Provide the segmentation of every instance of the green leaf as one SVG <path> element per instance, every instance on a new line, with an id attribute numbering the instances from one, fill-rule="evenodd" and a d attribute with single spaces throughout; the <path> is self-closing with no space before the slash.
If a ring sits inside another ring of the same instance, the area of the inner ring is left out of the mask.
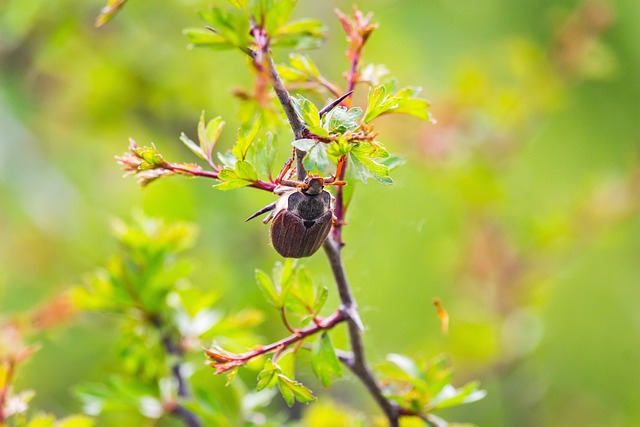
<path id="1" fill-rule="evenodd" d="M 304 267 L 300 267 L 297 272 L 296 281 L 295 293 L 296 298 L 300 301 L 307 313 L 312 313 L 313 311 L 315 299 L 315 291 L 313 285 L 311 276 L 308 270 Z"/>
<path id="2" fill-rule="evenodd" d="M 376 87 L 372 87 L 369 89 L 367 107 L 366 113 L 363 119 L 365 123 L 368 123 L 383 112 L 387 110 L 393 104 L 388 101 L 386 93 L 386 89 L 384 85 L 381 85 Z"/>
<path id="3" fill-rule="evenodd" d="M 291 48 L 295 50 L 308 49 L 312 49 L 321 47 L 326 37 L 327 28 L 320 21 L 307 19 L 291 22 L 285 25 L 281 26 L 273 38 L 272 42 L 272 46 Z"/>
<path id="4" fill-rule="evenodd" d="M 406 356 L 399 354 L 391 353 L 387 355 L 386 359 L 390 362 L 394 364 L 407 374 L 408 377 L 416 377 L 420 376 L 420 369 L 412 359 Z"/>
<path id="5" fill-rule="evenodd" d="M 197 28 L 188 28 L 182 31 L 184 35 L 186 35 L 189 40 L 189 48 L 203 47 L 210 48 L 214 50 L 220 50 L 231 49 L 235 47 L 232 43 L 229 42 L 226 38 L 207 29 Z"/>
<path id="6" fill-rule="evenodd" d="M 292 142 L 292 146 L 299 149 L 307 152 L 313 148 L 319 142 L 313 139 L 300 139 Z"/>
<path id="7" fill-rule="evenodd" d="M 295 8 L 297 2 L 294 0 L 280 0 L 276 1 L 267 1 L 261 2 L 260 7 L 254 10 L 254 16 L 263 16 L 264 18 L 262 25 L 266 30 L 267 34 L 277 34 L 278 30 L 288 21 L 294 8 Z"/>
<path id="8" fill-rule="evenodd" d="M 255 119 L 250 129 L 246 130 L 238 129 L 238 138 L 232 150 L 232 154 L 238 159 L 245 160 L 248 151 L 252 144 L 255 140 L 261 127 L 261 119 Z"/>
<path id="9" fill-rule="evenodd" d="M 277 135 L 271 132 L 268 132 L 265 138 L 259 138 L 257 142 L 253 144 L 255 162 L 254 163 L 260 175 L 267 177 L 271 180 L 276 159 L 277 153 Z"/>
<path id="10" fill-rule="evenodd" d="M 390 171 L 395 169 L 400 166 L 404 165 L 406 163 L 406 159 L 396 156 L 391 156 L 386 158 L 379 163 L 381 163 L 386 166 L 389 170 Z"/>
<path id="11" fill-rule="evenodd" d="M 318 142 L 314 147 L 307 152 L 307 154 L 303 160 L 303 164 L 308 171 L 318 171 L 319 173 L 323 173 L 327 171 L 329 167 L 329 161 L 327 153 L 327 144 L 320 142 Z"/>
<path id="12" fill-rule="evenodd" d="M 212 27 L 215 32 L 211 33 L 218 35 L 229 44 L 242 50 L 246 51 L 253 41 L 250 32 L 250 22 L 243 11 L 231 9 L 225 9 L 214 7 L 206 11 L 200 12 L 200 17 Z M 222 44 L 219 43 L 209 47 L 217 47 Z M 220 47 L 227 47 L 226 45 Z"/>
<path id="13" fill-rule="evenodd" d="M 301 383 L 290 379 L 282 374 L 277 374 L 279 389 L 288 406 L 292 406 L 295 400 L 297 400 L 301 403 L 309 403 L 315 401 L 317 399 L 310 390 Z"/>
<path id="14" fill-rule="evenodd" d="M 226 168 L 235 169 L 235 165 L 237 161 L 237 159 L 230 150 L 228 150 L 224 153 L 218 152 L 217 155 L 218 158 Z"/>
<path id="15" fill-rule="evenodd" d="M 294 107 L 300 117 L 307 127 L 317 128 L 321 127 L 319 112 L 316 106 L 308 99 L 301 95 L 297 95 L 297 97 L 293 99 L 294 103 Z"/>
<path id="16" fill-rule="evenodd" d="M 214 118 L 205 125 L 204 116 L 204 112 L 203 110 L 198 126 L 198 136 L 201 150 L 205 156 L 204 160 L 211 160 L 212 152 L 215 145 L 221 133 L 225 123 L 220 116 Z"/>
<path id="17" fill-rule="evenodd" d="M 486 396 L 486 391 L 480 390 L 477 382 L 470 382 L 458 390 L 449 384 L 444 387 L 439 394 L 432 399 L 429 404 L 429 410 L 441 409 L 473 402 L 480 400 Z"/>
<path id="18" fill-rule="evenodd" d="M 272 305 L 277 308 L 281 308 L 280 297 L 277 291 L 273 282 L 267 274 L 260 270 L 256 269 L 255 273 L 256 281 L 260 290 L 264 296 L 267 301 Z"/>
<path id="19" fill-rule="evenodd" d="M 397 101 L 394 107 L 390 108 L 390 112 L 406 114 L 410 115 L 422 120 L 434 122 L 434 120 L 428 111 L 429 103 L 424 99 L 417 97 L 421 91 L 421 88 L 413 88 L 409 87 L 398 91 L 395 95 Z"/>
<path id="20" fill-rule="evenodd" d="M 271 359 L 268 359 L 265 363 L 263 368 L 258 375 L 258 382 L 256 388 L 257 391 L 260 391 L 266 388 L 271 388 L 275 385 L 278 380 L 277 375 L 282 372 L 278 365 L 273 363 Z"/>
<path id="21" fill-rule="evenodd" d="M 309 79 L 316 79 L 320 77 L 320 73 L 317 67 L 313 61 L 307 56 L 302 54 L 296 53 L 290 53 L 289 58 L 290 67 L 299 72 L 303 75 Z"/>
<path id="22" fill-rule="evenodd" d="M 380 86 L 370 88 L 368 99 L 367 111 L 364 118 L 364 122 L 368 123 L 380 115 L 387 113 L 397 113 L 408 114 L 423 120 L 430 121 L 434 121 L 428 111 L 429 104 L 426 100 L 417 97 L 420 91 L 420 88 L 405 88 L 393 94 L 388 94 L 386 85 L 378 85 Z"/>
<path id="23" fill-rule="evenodd" d="M 324 306 L 326 302 L 328 295 L 328 289 L 323 286 L 319 286 L 316 292 L 316 297 L 314 303 L 314 315 L 318 315 Z"/>
<path id="24" fill-rule="evenodd" d="M 352 150 L 350 154 L 350 158 L 352 162 L 353 169 L 356 176 L 359 179 L 365 184 L 369 178 L 373 178 L 382 184 L 389 185 L 393 183 L 389 173 L 389 169 L 385 165 L 378 163 L 370 158 L 362 156 Z"/>
<path id="25" fill-rule="evenodd" d="M 228 190 L 245 187 L 257 181 L 257 173 L 251 164 L 245 161 L 237 161 L 235 165 L 235 169 L 224 169 L 219 173 L 218 178 L 219 180 L 224 181 L 219 184 L 214 185 L 213 187 L 219 190 Z"/>
<path id="26" fill-rule="evenodd" d="M 295 275 L 297 267 L 297 259 L 287 258 L 283 264 L 277 263 L 274 269 L 276 273 L 280 280 L 279 284 L 280 290 L 281 300 L 285 299 L 289 291 L 295 280 Z"/>
<path id="27" fill-rule="evenodd" d="M 323 117 L 324 127 L 326 129 L 331 133 L 336 134 L 342 134 L 354 131 L 360 127 L 359 119 L 362 117 L 363 112 L 361 108 L 357 107 L 349 109 L 345 107 L 337 106 Z"/>
<path id="28" fill-rule="evenodd" d="M 330 387 L 332 383 L 333 377 L 338 378 L 342 376 L 341 363 L 336 355 L 328 333 L 324 332 L 320 336 L 316 341 L 312 351 L 312 367 L 314 372 L 325 387 Z"/>
<path id="29" fill-rule="evenodd" d="M 180 136 L 180 140 L 195 154 L 200 158 L 203 160 L 207 160 L 206 154 L 205 153 L 200 146 L 199 146 L 193 141 L 183 132 Z"/>
<path id="30" fill-rule="evenodd" d="M 242 10 L 246 9 L 246 8 L 248 4 L 249 0 L 227 0 L 227 4 L 228 2 L 229 4 L 237 9 Z"/>

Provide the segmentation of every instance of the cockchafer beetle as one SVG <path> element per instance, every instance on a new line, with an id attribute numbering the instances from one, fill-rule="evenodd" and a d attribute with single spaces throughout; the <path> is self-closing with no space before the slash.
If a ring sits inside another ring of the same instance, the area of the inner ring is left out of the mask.
<path id="1" fill-rule="evenodd" d="M 289 172 L 291 161 L 286 164 L 276 181 L 278 185 L 273 192 L 281 196 L 277 201 L 266 206 L 247 219 L 248 221 L 266 212 L 270 212 L 264 220 L 265 224 L 273 219 L 270 229 L 270 239 L 273 246 L 280 255 L 287 258 L 300 258 L 312 256 L 322 245 L 326 239 L 331 229 L 333 218 L 332 197 L 330 193 L 323 188 L 327 185 L 346 185 L 345 181 L 337 181 L 335 176 L 340 176 L 345 161 L 341 160 L 338 164 L 336 175 L 328 178 L 324 178 L 314 175 L 308 175 L 302 183 L 282 178 Z"/>

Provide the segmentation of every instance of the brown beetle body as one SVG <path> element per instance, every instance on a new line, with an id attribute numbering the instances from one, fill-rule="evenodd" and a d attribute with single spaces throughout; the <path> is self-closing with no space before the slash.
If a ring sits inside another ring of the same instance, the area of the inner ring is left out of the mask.
<path id="1" fill-rule="evenodd" d="M 287 202 L 287 207 L 279 210 L 275 215 L 270 230 L 270 236 L 272 245 L 281 256 L 292 258 L 301 258 L 311 256 L 320 248 L 326 239 L 331 229 L 333 213 L 331 209 L 331 196 L 326 190 L 312 195 L 297 191 L 283 196 Z"/>
<path id="2" fill-rule="evenodd" d="M 273 192 L 280 195 L 279 199 L 260 210 L 246 220 L 247 221 L 269 211 L 269 213 L 263 222 L 267 223 L 273 219 L 270 230 L 270 237 L 273 247 L 281 256 L 289 258 L 300 258 L 312 256 L 323 244 L 329 235 L 333 220 L 332 197 L 330 193 L 324 189 L 324 185 L 346 185 L 346 182 L 338 180 L 334 177 L 326 178 L 310 175 L 302 182 L 291 181 L 283 178 L 287 172 L 292 160 L 289 160 L 277 180 L 279 184 Z M 345 161 L 341 159 L 338 164 L 338 175 L 340 175 Z"/>

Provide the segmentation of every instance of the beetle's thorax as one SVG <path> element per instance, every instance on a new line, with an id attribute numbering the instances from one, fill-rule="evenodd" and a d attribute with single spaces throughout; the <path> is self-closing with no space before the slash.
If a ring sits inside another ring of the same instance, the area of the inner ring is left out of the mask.
<path id="1" fill-rule="evenodd" d="M 317 177 L 308 177 L 305 181 L 306 187 L 301 190 L 304 194 L 312 196 L 317 195 L 322 193 L 324 188 L 324 182 L 323 178 Z"/>

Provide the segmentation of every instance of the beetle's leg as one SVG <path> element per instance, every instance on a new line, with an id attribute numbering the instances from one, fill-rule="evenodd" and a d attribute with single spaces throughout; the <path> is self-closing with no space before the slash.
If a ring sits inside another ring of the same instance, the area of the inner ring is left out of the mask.
<path id="1" fill-rule="evenodd" d="M 276 202 L 274 202 L 270 204 L 261 209 L 257 212 L 252 215 L 244 221 L 246 222 L 254 218 L 267 212 L 272 211 L 276 208 Z"/>
<path id="2" fill-rule="evenodd" d="M 308 187 L 308 184 L 296 181 L 286 180 L 282 180 L 279 184 L 283 186 L 286 186 L 294 188 L 301 188 L 303 189 Z"/>
<path id="3" fill-rule="evenodd" d="M 336 178 L 339 177 L 343 176 L 344 169 L 346 161 L 346 160 L 345 156 L 341 156 L 337 164 L 336 173 L 328 179 L 327 177 L 324 181 L 325 184 L 332 185 L 340 186 L 341 185 L 346 185 L 346 181 L 336 181 Z"/>
<path id="4" fill-rule="evenodd" d="M 290 157 L 285 163 L 282 169 L 278 175 L 275 181 L 276 184 L 280 184 L 284 182 L 286 174 L 290 171 L 292 163 L 293 163 L 293 157 Z"/>

